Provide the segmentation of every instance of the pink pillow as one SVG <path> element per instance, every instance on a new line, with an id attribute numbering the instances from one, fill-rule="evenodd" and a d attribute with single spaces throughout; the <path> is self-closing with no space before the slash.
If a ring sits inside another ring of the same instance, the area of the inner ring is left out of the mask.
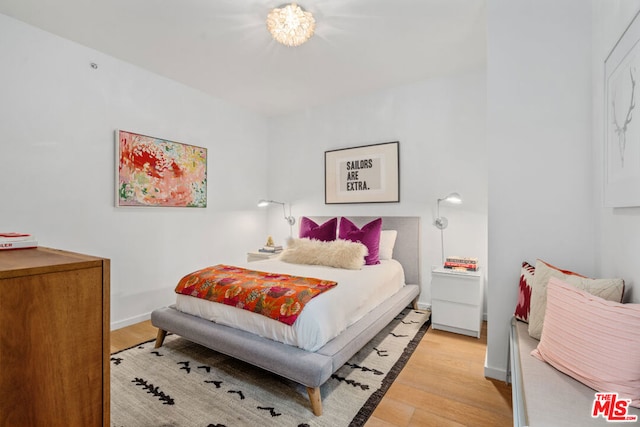
<path id="1" fill-rule="evenodd" d="M 379 257 L 379 252 L 380 238 L 382 226 L 382 218 L 378 218 L 359 228 L 348 219 L 342 216 L 340 220 L 339 235 L 339 239 L 349 240 L 362 243 L 368 248 L 368 254 L 365 258 L 365 265 L 371 265 L 380 264 Z"/>
<path id="2" fill-rule="evenodd" d="M 640 407 L 640 304 L 625 304 L 606 300 L 590 294 L 552 276 L 547 285 L 547 305 L 544 326 L 539 346 L 530 354 L 599 392 L 617 392 L 623 399 L 631 399 L 631 406 Z"/>
<path id="3" fill-rule="evenodd" d="M 516 319 L 520 320 L 526 323 L 528 323 L 530 308 L 531 293 L 532 291 L 531 285 L 533 282 L 535 268 L 526 261 L 522 263 L 519 285 L 519 296 L 514 315 Z"/>
<path id="4" fill-rule="evenodd" d="M 317 224 L 307 217 L 302 217 L 300 225 L 299 238 L 307 238 L 322 241 L 332 241 L 336 240 L 337 222 L 337 217 L 331 219 L 320 225 Z"/>

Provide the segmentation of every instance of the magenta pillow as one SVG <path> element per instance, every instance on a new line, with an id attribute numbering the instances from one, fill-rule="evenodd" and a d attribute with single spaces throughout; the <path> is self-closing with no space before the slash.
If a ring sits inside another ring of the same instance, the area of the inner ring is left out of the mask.
<path id="1" fill-rule="evenodd" d="M 337 222 L 337 217 L 331 219 L 320 225 L 319 225 L 307 217 L 302 217 L 300 225 L 299 238 L 307 238 L 322 241 L 332 241 L 336 240 Z"/>
<path id="2" fill-rule="evenodd" d="M 532 291 L 531 285 L 532 285 L 535 272 L 535 267 L 526 262 L 522 262 L 521 272 L 519 286 L 519 296 L 514 315 L 519 320 L 528 323 L 529 319 L 531 295 Z"/>
<path id="3" fill-rule="evenodd" d="M 359 228 L 345 217 L 341 217 L 338 238 L 362 243 L 368 248 L 368 254 L 365 258 L 365 265 L 372 265 L 379 264 L 379 252 L 380 238 L 382 227 L 382 217 L 374 220 L 360 228 Z"/>

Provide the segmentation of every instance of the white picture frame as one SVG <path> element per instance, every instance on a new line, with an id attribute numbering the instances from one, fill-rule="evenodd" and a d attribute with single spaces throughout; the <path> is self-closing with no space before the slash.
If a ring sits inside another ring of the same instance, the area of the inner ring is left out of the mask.
<path id="1" fill-rule="evenodd" d="M 637 13 L 605 60 L 604 67 L 605 71 L 604 142 L 604 176 L 603 203 L 605 207 L 627 207 L 640 206 L 640 20 Z"/>

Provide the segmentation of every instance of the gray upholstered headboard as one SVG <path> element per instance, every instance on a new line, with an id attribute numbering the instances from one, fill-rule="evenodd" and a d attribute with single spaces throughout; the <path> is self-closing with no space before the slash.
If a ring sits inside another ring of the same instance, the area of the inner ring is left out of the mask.
<path id="1" fill-rule="evenodd" d="M 420 217 L 400 216 L 382 216 L 382 230 L 397 230 L 397 237 L 393 253 L 393 258 L 400 262 L 404 269 L 406 283 L 421 285 L 421 272 L 420 265 L 421 261 L 420 246 Z M 351 216 L 346 217 L 359 227 L 379 217 L 377 216 L 367 217 Z M 332 216 L 306 216 L 319 224 L 320 224 L 334 217 Z"/>

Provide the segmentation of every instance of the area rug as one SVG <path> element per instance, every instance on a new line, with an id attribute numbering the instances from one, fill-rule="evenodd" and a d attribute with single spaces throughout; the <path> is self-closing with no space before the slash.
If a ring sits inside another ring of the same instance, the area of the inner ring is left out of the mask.
<path id="1" fill-rule="evenodd" d="M 342 367 L 321 387 L 323 414 L 318 418 L 311 412 L 306 387 L 216 352 L 172 334 L 168 335 L 162 347 L 154 350 L 154 342 L 150 341 L 111 355 L 111 427 L 178 427 L 310 426 L 363 426 L 405 364 L 430 325 L 430 313 L 407 308 Z"/>

